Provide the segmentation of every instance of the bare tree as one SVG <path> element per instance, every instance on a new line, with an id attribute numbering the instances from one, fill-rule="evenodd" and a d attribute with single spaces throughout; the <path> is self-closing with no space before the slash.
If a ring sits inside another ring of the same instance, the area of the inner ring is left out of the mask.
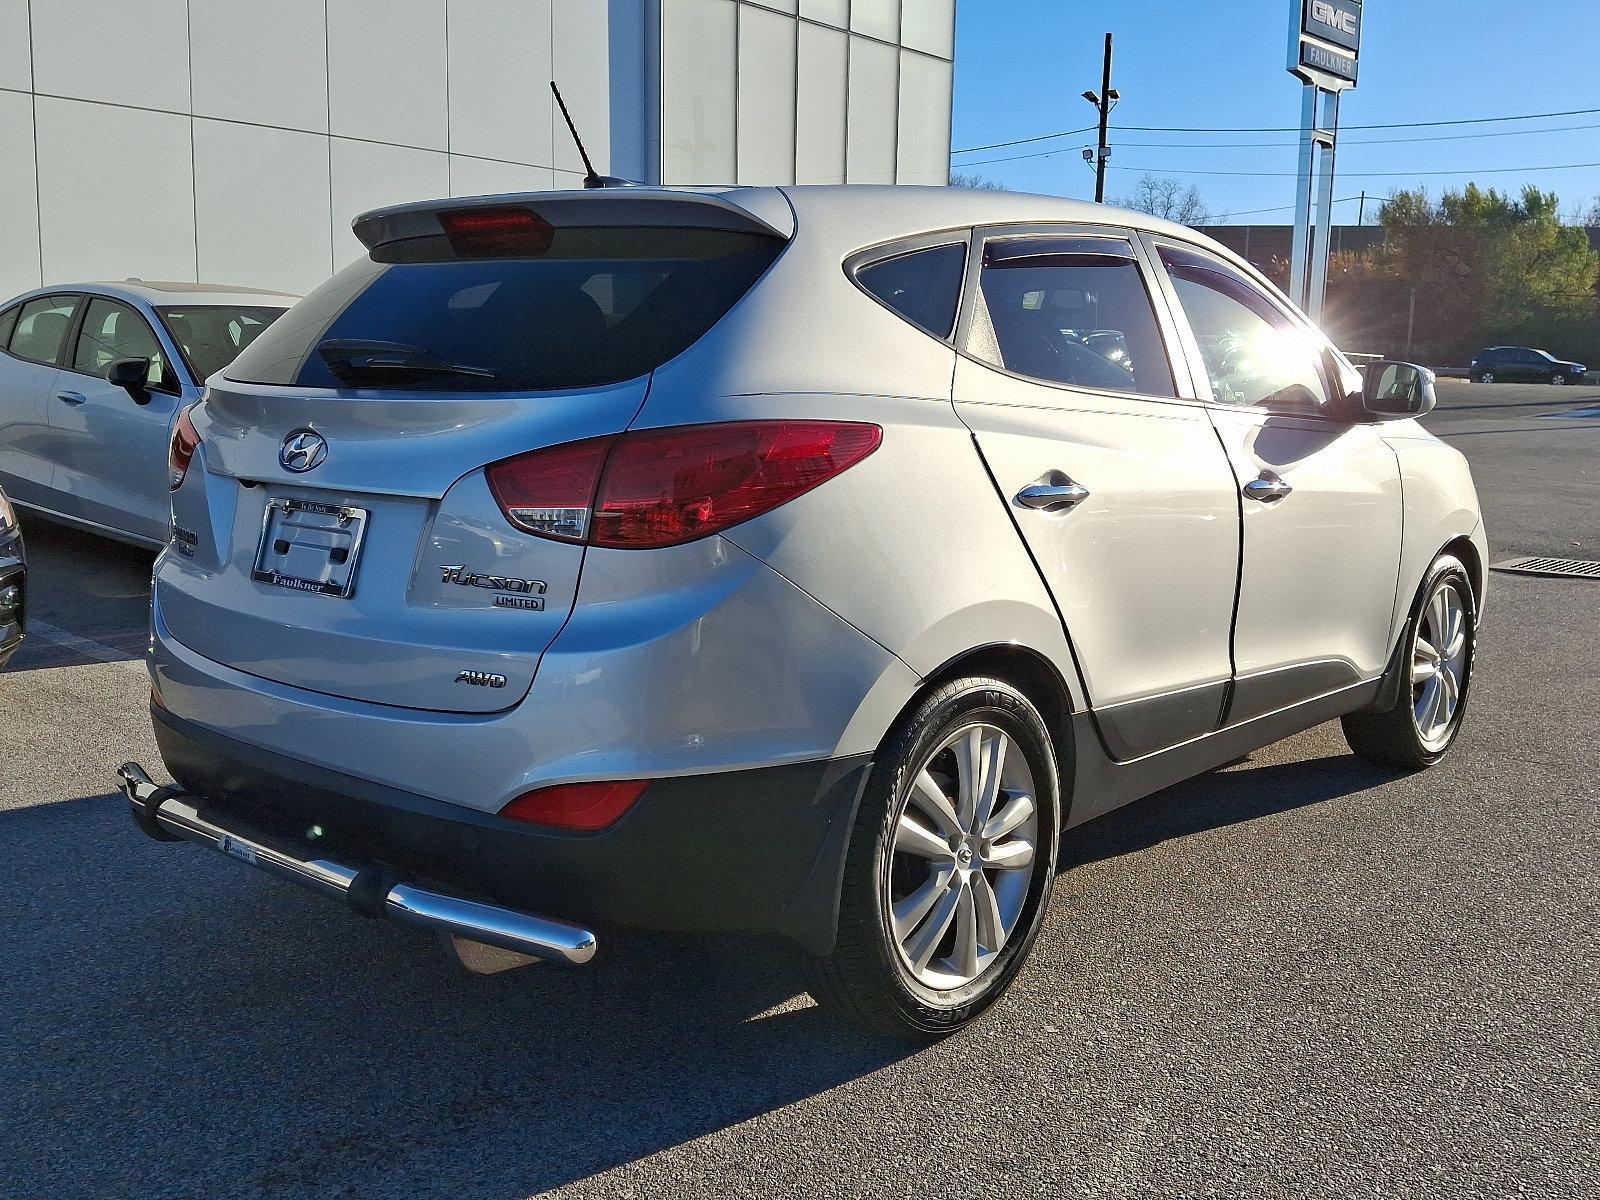
<path id="1" fill-rule="evenodd" d="M 1213 223 L 1213 216 L 1207 208 L 1196 185 L 1185 186 L 1177 180 L 1146 173 L 1139 180 L 1130 194 L 1114 201 L 1118 205 L 1185 225 L 1197 225 Z"/>
<path id="2" fill-rule="evenodd" d="M 982 175 L 975 173 L 952 172 L 949 177 L 949 185 L 955 187 L 961 187 L 985 190 L 1004 190 L 1003 185 Z"/>
<path id="3" fill-rule="evenodd" d="M 1600 194 L 1592 198 L 1582 216 L 1580 223 L 1586 226 L 1593 227 L 1600 226 Z"/>

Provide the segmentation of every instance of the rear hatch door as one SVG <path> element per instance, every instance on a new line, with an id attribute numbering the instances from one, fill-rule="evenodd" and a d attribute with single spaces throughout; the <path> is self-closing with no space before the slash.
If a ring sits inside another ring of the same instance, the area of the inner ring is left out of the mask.
<path id="1" fill-rule="evenodd" d="M 427 710 L 482 714 L 512 707 L 529 691 L 538 661 L 572 611 L 585 547 L 527 533 L 511 525 L 489 489 L 484 466 L 541 448 L 623 431 L 640 411 L 653 368 L 692 344 L 746 292 L 785 243 L 769 226 L 719 200 L 674 194 L 667 205 L 628 202 L 625 225 L 584 223 L 582 198 L 534 196 L 472 206 L 471 237 L 450 236 L 437 211 L 414 206 L 357 222 L 373 251 L 293 308 L 226 369 L 191 416 L 202 443 L 174 499 L 174 542 L 156 571 L 159 615 L 170 635 L 205 657 L 267 680 L 338 697 Z M 610 223 L 619 219 L 614 201 L 591 210 Z"/>

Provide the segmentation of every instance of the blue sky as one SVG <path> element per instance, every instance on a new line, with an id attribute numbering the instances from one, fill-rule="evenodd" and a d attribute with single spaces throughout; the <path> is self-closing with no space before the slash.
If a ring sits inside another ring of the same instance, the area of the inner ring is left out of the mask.
<path id="1" fill-rule="evenodd" d="M 1285 71 L 1290 0 L 1194 0 L 1181 4 L 1136 0 L 958 0 L 952 147 L 961 148 L 1091 125 L 1097 114 L 1080 92 L 1099 88 L 1103 34 L 1116 34 L 1115 84 L 1124 98 L 1113 114 L 1111 197 L 1129 190 L 1144 169 L 1197 184 L 1211 210 L 1232 213 L 1294 203 L 1294 134 L 1194 135 L 1116 131 L 1116 124 L 1159 126 L 1297 126 L 1301 85 Z M 1600 107 L 1600 3 L 1583 0 L 1366 0 L 1361 85 L 1343 100 L 1341 125 L 1470 118 Z M 1340 137 L 1337 196 L 1384 195 L 1396 187 L 1424 184 L 1434 193 L 1470 181 L 1516 191 L 1526 182 L 1558 192 L 1567 208 L 1600 193 L 1600 168 L 1487 174 L 1486 169 L 1600 162 L 1600 118 L 1597 114 L 1494 125 L 1402 130 L 1348 130 Z M 1056 141 L 955 155 L 952 162 L 1015 189 L 1092 198 L 1093 174 L 1080 155 L 1091 134 Z M 1563 131 L 1453 140 L 1357 145 L 1360 140 L 1531 130 Z M 1187 171 L 1283 172 L 1282 178 L 1180 174 Z M 1240 219 L 1287 223 L 1293 213 L 1287 209 Z M 1355 221 L 1356 203 L 1335 210 L 1340 221 Z M 1052 156 L 980 162 L 1059 148 Z M 1207 143 L 1250 143 L 1250 148 L 1202 149 Z"/>

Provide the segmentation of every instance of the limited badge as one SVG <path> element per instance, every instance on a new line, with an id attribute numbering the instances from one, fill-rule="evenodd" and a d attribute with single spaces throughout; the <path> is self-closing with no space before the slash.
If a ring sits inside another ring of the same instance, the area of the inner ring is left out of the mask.
<path id="1" fill-rule="evenodd" d="M 542 611 L 544 607 L 543 597 L 547 587 L 545 581 L 470 571 L 465 565 L 447 565 L 442 567 L 442 583 L 482 589 L 496 593 L 493 600 L 494 606 L 532 611 Z"/>

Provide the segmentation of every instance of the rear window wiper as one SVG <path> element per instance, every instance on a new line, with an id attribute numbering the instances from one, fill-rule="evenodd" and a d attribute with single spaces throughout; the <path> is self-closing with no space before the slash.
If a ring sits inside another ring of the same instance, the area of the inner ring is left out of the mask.
<path id="1" fill-rule="evenodd" d="M 318 345 L 317 352 L 336 379 L 350 386 L 407 377 L 496 379 L 496 372 L 486 368 L 452 363 L 428 348 L 403 343 L 358 339 L 326 339 Z"/>

